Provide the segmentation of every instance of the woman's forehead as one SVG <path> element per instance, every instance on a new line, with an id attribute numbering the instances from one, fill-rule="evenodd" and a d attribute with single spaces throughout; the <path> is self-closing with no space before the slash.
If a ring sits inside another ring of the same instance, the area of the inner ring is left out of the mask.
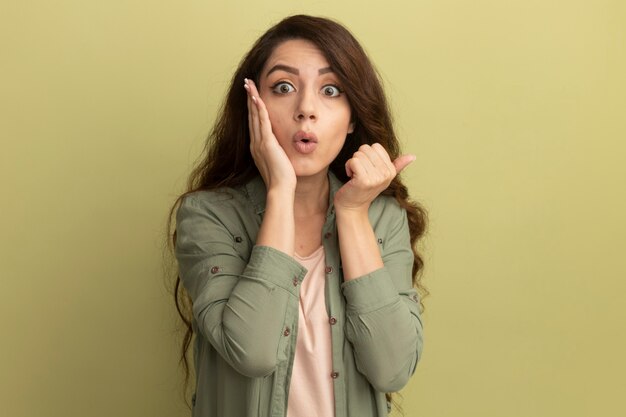
<path id="1" fill-rule="evenodd" d="M 311 69 L 318 70 L 328 68 L 329 64 L 323 52 L 315 44 L 310 41 L 299 39 L 285 41 L 277 45 L 266 62 L 263 71 L 263 76 L 267 76 L 269 71 L 276 66 L 286 66 L 297 70 L 306 69 Z"/>

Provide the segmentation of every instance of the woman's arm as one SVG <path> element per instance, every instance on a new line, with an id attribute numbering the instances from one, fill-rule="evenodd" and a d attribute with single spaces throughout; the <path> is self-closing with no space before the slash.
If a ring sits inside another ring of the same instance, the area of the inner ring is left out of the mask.
<path id="1" fill-rule="evenodd" d="M 297 285 L 304 277 L 305 269 L 293 259 L 295 235 L 294 202 L 296 179 L 293 167 L 273 134 L 267 110 L 253 82 L 245 79 L 250 137 L 250 150 L 267 190 L 266 205 L 262 222 L 248 263 L 244 262 L 234 248 L 233 235 L 225 225 L 226 219 L 235 214 L 225 206 L 208 202 L 200 203 L 192 197 L 184 199 L 177 216 L 177 250 L 183 283 L 193 299 L 193 313 L 200 331 L 227 362 L 242 374 L 250 376 L 263 376 L 272 372 L 279 361 L 291 331 L 298 321 L 298 296 Z"/>
<path id="2" fill-rule="evenodd" d="M 379 194 L 386 189 L 397 174 L 416 158 L 411 155 L 404 155 L 392 162 L 384 148 L 380 144 L 376 143 L 371 146 L 363 144 L 356 153 L 346 163 L 346 172 L 351 179 L 338 190 L 334 198 L 343 270 L 345 280 L 350 280 L 366 274 L 383 267 L 383 264 L 368 216 L 370 205 Z"/>
<path id="3" fill-rule="evenodd" d="M 380 248 L 369 217 L 371 204 L 401 170 L 415 159 L 409 155 L 400 157 L 392 162 L 382 146 L 375 144 L 371 146 L 363 145 L 346 164 L 346 170 L 351 179 L 335 194 L 335 205 L 340 248 L 345 282 L 342 287 L 347 302 L 346 313 L 347 318 L 346 335 L 353 345 L 357 367 L 377 390 L 384 392 L 393 392 L 402 388 L 414 371 L 422 349 L 422 326 L 419 316 L 419 305 L 416 291 L 412 287 L 412 269 L 413 259 L 406 213 L 394 200 L 382 198 L 376 202 L 383 204 L 381 217 L 376 219 L 384 247 Z"/>
<path id="4" fill-rule="evenodd" d="M 370 223 L 367 211 L 352 211 L 344 212 L 338 209 L 336 214 L 343 273 L 344 280 L 348 281 L 359 277 L 381 268 L 384 266 L 377 244 L 376 238 L 374 232 Z"/>
<path id="5" fill-rule="evenodd" d="M 298 318 L 298 292 L 293 280 L 301 281 L 307 271 L 291 257 L 272 247 L 255 245 L 248 260 L 236 249 L 238 244 L 235 238 L 242 235 L 242 230 L 234 230 L 230 223 L 243 213 L 237 213 L 237 207 L 220 201 L 219 193 L 199 195 L 190 195 L 184 199 L 177 213 L 177 228 L 176 255 L 179 265 L 181 279 L 193 302 L 193 315 L 199 332 L 235 370 L 246 376 L 255 377 L 265 376 L 274 370 L 278 362 L 286 358 L 284 351 L 291 338 L 285 336 L 285 330 L 294 326 Z"/>
<path id="6" fill-rule="evenodd" d="M 294 255 L 295 241 L 294 199 L 297 180 L 291 163 L 272 131 L 269 115 L 253 81 L 246 79 L 244 87 L 247 93 L 247 100 L 249 119 L 250 143 L 250 151 L 267 188 L 267 195 L 266 208 L 263 222 L 257 238 L 257 245 L 269 246 L 281 251 L 290 256 Z"/>
<path id="7" fill-rule="evenodd" d="M 377 221 L 376 234 L 381 240 L 381 244 L 377 242 L 370 222 L 364 226 L 361 234 L 339 236 L 342 252 L 342 263 L 352 257 L 358 258 L 364 256 L 353 252 L 353 242 L 363 239 L 371 239 L 375 246 L 374 251 L 364 254 L 382 263 L 382 267 L 344 281 L 342 288 L 346 301 L 346 335 L 353 346 L 356 364 L 359 370 L 379 392 L 394 392 L 403 388 L 413 373 L 422 351 L 422 325 L 419 313 L 419 301 L 416 290 L 412 286 L 412 274 L 413 254 L 411 248 L 406 213 L 395 201 L 388 199 L 379 218 L 371 220 Z"/>

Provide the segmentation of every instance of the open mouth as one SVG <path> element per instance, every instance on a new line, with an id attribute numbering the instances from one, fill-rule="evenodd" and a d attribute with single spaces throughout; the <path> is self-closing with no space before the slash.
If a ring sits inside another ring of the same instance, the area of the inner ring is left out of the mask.
<path id="1" fill-rule="evenodd" d="M 317 146 L 317 138 L 314 133 L 310 132 L 299 131 L 293 137 L 294 141 L 294 145 L 296 150 L 301 153 L 306 154 L 313 152 Z"/>
<path id="2" fill-rule="evenodd" d="M 317 143 L 318 141 L 316 135 L 312 132 L 306 132 L 302 130 L 297 132 L 294 136 L 294 141 L 305 143 Z"/>

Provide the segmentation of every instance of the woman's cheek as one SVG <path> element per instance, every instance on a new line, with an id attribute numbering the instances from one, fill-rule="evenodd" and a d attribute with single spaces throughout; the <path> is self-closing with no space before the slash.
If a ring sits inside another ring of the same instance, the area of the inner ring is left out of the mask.
<path id="1" fill-rule="evenodd" d="M 272 130 L 278 141 L 282 143 L 284 139 L 285 134 L 284 119 L 275 113 L 268 111 L 269 117 L 272 129 Z"/>
<path id="2" fill-rule="evenodd" d="M 276 116 L 276 112 L 273 106 L 271 101 L 269 101 L 265 103 L 268 114 L 272 127 L 274 127 L 278 122 L 280 118 Z"/>

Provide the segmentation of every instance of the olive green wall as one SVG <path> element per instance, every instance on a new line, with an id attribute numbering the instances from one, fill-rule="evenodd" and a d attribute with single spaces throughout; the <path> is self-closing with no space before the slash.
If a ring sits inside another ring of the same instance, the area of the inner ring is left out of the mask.
<path id="1" fill-rule="evenodd" d="M 404 174 L 412 192 L 431 212 L 430 232 L 424 243 L 427 264 L 424 279 L 432 294 L 426 301 L 426 348 L 416 375 L 403 393 L 404 415 L 431 417 L 528 417 L 624 415 L 626 328 L 626 255 L 626 9 L 624 1 L 455 0 L 386 2 L 286 1 L 243 2 L 175 1 L 40 1 L 4 1 L 0 7 L 0 230 L 0 406 L 6 416 L 187 416 L 177 390 L 180 380 L 176 365 L 175 316 L 166 291 L 163 256 L 165 217 L 199 152 L 233 70 L 255 38 L 284 15 L 301 12 L 331 16 L 345 23 L 365 45 L 384 77 L 404 147 L 419 158 Z"/>

